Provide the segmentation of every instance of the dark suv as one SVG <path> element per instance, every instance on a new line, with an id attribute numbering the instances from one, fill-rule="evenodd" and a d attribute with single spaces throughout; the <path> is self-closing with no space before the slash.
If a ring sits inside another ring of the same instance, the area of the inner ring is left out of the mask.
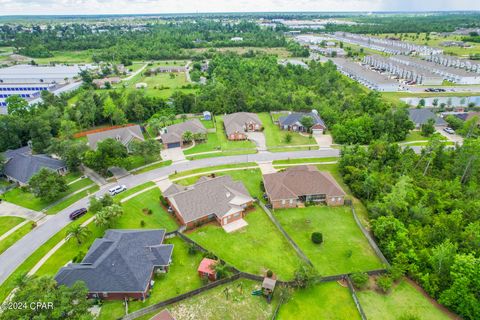
<path id="1" fill-rule="evenodd" d="M 72 212 L 69 216 L 71 220 L 74 220 L 80 217 L 86 213 L 87 213 L 87 209 L 85 208 L 80 208 L 82 209 L 78 209 Z"/>

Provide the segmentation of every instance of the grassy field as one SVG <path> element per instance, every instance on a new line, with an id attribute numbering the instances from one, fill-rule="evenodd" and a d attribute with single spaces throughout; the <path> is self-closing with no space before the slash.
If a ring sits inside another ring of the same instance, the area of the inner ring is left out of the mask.
<path id="1" fill-rule="evenodd" d="M 251 50 L 255 52 L 259 52 L 267 54 L 276 55 L 280 58 L 287 58 L 293 55 L 285 48 L 272 48 L 250 47 L 225 47 L 223 48 L 203 48 L 189 49 L 185 51 L 195 53 L 201 53 L 206 51 L 221 52 L 234 52 L 238 54 L 242 54 L 246 53 Z"/>
<path id="2" fill-rule="evenodd" d="M 310 319 L 333 320 L 343 320 L 347 319 L 352 320 L 361 319 L 348 289 L 340 285 L 336 282 L 329 282 L 315 285 L 305 289 L 295 291 L 287 302 L 281 306 L 277 319 L 282 320 Z M 371 319 L 384 319 L 382 317 L 378 318 L 368 318 Z"/>
<path id="3" fill-rule="evenodd" d="M 249 225 L 238 231 L 228 234 L 224 231 L 222 227 L 215 224 L 205 225 L 188 234 L 189 237 L 217 255 L 228 263 L 243 271 L 261 275 L 265 272 L 270 269 L 281 279 L 292 279 L 295 270 L 299 267 L 301 262 L 291 247 L 261 209 L 257 207 L 255 210 L 248 213 L 245 218 Z"/>
<path id="4" fill-rule="evenodd" d="M 240 279 L 232 283 L 220 286 L 204 293 L 173 305 L 169 306 L 168 309 L 173 316 L 177 319 L 188 320 L 251 320 L 249 319 L 264 320 L 271 319 L 277 300 L 275 297 L 269 305 L 264 297 L 250 295 L 251 292 L 260 288 L 260 283 L 253 281 L 244 279 Z M 139 320 L 148 319 L 154 315 L 153 314 Z M 227 299 L 226 292 L 227 289 L 229 294 Z"/>
<path id="5" fill-rule="evenodd" d="M 0 254 L 7 250 L 7 249 L 32 230 L 32 226 L 29 222 L 21 227 L 12 234 L 0 241 Z"/>
<path id="6" fill-rule="evenodd" d="M 43 58 L 32 58 L 35 62 L 39 64 L 62 63 L 89 63 L 93 62 L 92 58 L 96 51 L 92 49 L 87 50 L 73 51 L 53 51 L 53 57 Z"/>
<path id="7" fill-rule="evenodd" d="M 390 293 L 384 294 L 378 292 L 374 290 L 365 290 L 357 291 L 357 295 L 364 311 L 368 319 L 373 319 L 396 320 L 403 316 L 409 315 L 424 320 L 434 320 L 451 319 L 435 306 L 414 287 L 404 279 L 401 282 L 393 287 Z"/>
<path id="8" fill-rule="evenodd" d="M 285 140 L 285 136 L 287 135 L 288 131 L 280 130 L 280 128 L 272 122 L 271 116 L 267 113 L 260 113 L 258 115 L 264 127 L 264 132 L 266 139 L 266 143 L 267 147 L 289 146 L 302 145 L 316 144 L 315 139 L 307 136 L 300 135 L 299 133 L 291 132 L 292 138 L 291 142 L 287 143 Z"/>
<path id="9" fill-rule="evenodd" d="M 154 276 L 155 285 L 151 291 L 151 296 L 145 302 L 135 301 L 129 303 L 129 312 L 144 308 L 150 305 L 173 297 L 186 292 L 193 290 L 202 286 L 202 282 L 198 275 L 197 270 L 199 263 L 203 257 L 199 252 L 194 255 L 189 255 L 187 244 L 182 240 L 178 238 L 174 238 L 164 241 L 174 245 L 172 260 L 168 273 Z M 124 308 L 121 301 L 107 301 L 103 305 L 99 319 L 115 319 L 124 315 Z"/>
<path id="10" fill-rule="evenodd" d="M 13 228 L 24 221 L 24 219 L 19 217 L 8 216 L 2 217 L 4 216 L 0 217 L 0 236 L 1 236 L 11 229 Z"/>
<path id="11" fill-rule="evenodd" d="M 322 276 L 361 271 L 366 271 L 381 268 L 382 266 L 380 261 L 371 248 L 367 240 L 361 232 L 354 220 L 349 207 L 342 207 L 312 206 L 311 207 L 290 209 L 275 210 L 274 214 L 288 233 L 312 262 Z M 324 242 L 320 245 L 314 244 L 311 240 L 311 233 L 320 231 L 323 235 Z"/>

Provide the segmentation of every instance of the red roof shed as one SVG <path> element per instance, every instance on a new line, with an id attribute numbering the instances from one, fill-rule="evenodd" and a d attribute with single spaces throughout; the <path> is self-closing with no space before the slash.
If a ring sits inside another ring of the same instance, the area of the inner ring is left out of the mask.
<path id="1" fill-rule="evenodd" d="M 198 272 L 200 277 L 205 278 L 203 277 L 210 279 L 208 280 L 214 281 L 216 280 L 216 276 L 215 265 L 217 261 L 212 259 L 206 258 L 204 258 L 201 262 L 198 268 Z"/>

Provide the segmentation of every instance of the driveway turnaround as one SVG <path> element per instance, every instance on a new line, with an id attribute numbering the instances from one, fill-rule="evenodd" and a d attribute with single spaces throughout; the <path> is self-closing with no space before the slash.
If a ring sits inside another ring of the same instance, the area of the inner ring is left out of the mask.
<path id="1" fill-rule="evenodd" d="M 179 147 L 175 148 L 170 148 L 161 150 L 161 156 L 163 160 L 171 160 L 172 162 L 176 162 L 183 161 L 186 159 L 182 149 Z"/>
<path id="2" fill-rule="evenodd" d="M 173 174 L 173 173 L 200 168 L 229 164 L 252 162 L 302 158 L 312 158 L 339 157 L 340 151 L 336 149 L 320 149 L 322 150 L 298 151 L 294 151 L 278 153 L 268 153 L 270 152 L 246 155 L 241 155 L 201 159 L 192 161 L 173 163 L 172 165 L 155 169 L 141 174 L 127 176 L 119 180 L 117 184 L 124 184 L 129 188 Z M 13 271 L 17 268 L 33 253 L 49 239 L 70 223 L 69 215 L 73 210 L 88 206 L 88 197 L 85 197 L 58 213 L 30 232 L 0 255 L 0 285 L 8 278 Z M 108 185 L 101 188 L 95 195 L 100 196 L 108 192 Z"/>
<path id="3" fill-rule="evenodd" d="M 0 216 L 11 216 L 23 218 L 32 221 L 37 221 L 41 219 L 45 216 L 45 214 L 22 207 L 12 203 L 6 201 L 2 201 L 0 204 Z"/>
<path id="4" fill-rule="evenodd" d="M 259 151 L 266 151 L 267 149 L 265 136 L 263 132 L 248 132 L 248 139 L 252 141 L 256 144 L 258 152 Z"/>

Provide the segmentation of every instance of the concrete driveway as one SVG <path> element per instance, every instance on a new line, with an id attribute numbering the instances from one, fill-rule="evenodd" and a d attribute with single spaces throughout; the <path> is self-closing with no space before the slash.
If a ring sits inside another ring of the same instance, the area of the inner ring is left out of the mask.
<path id="1" fill-rule="evenodd" d="M 319 134 L 314 134 L 313 137 L 318 145 L 320 146 L 318 147 L 330 147 L 332 144 L 333 140 L 331 135 Z"/>
<path id="2" fill-rule="evenodd" d="M 157 180 L 155 180 L 156 185 L 157 185 L 162 192 L 163 192 L 169 188 L 173 183 L 172 182 L 168 177 L 168 175 Z"/>
<path id="3" fill-rule="evenodd" d="M 18 217 L 33 221 L 37 221 L 44 217 L 46 215 L 40 212 L 34 211 L 33 211 L 27 208 L 22 207 L 9 202 L 3 201 L 0 204 L 0 216 L 11 216 Z"/>
<path id="4" fill-rule="evenodd" d="M 440 133 L 442 136 L 446 137 L 447 140 L 452 142 L 457 143 L 461 145 L 463 144 L 463 137 L 457 134 L 450 134 L 444 131 L 443 128 L 436 128 L 436 132 Z"/>
<path id="5" fill-rule="evenodd" d="M 181 148 L 179 147 L 177 148 L 170 148 L 161 150 L 161 156 L 163 160 L 170 160 L 173 162 L 183 161 L 186 160 L 185 156 Z"/>
<path id="6" fill-rule="evenodd" d="M 277 172 L 277 171 L 273 166 L 272 161 L 261 161 L 257 163 L 263 175 L 264 174 L 268 174 Z"/>
<path id="7" fill-rule="evenodd" d="M 248 139 L 252 141 L 256 144 L 257 148 L 257 150 L 262 151 L 266 151 L 267 149 L 266 144 L 266 140 L 265 136 L 263 132 L 249 132 L 248 135 Z"/>

